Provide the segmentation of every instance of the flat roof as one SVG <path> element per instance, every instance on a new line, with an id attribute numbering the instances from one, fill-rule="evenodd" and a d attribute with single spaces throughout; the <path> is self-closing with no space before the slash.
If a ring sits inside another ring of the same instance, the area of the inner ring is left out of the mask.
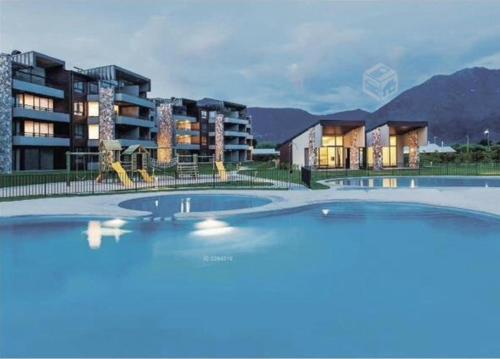
<path id="1" fill-rule="evenodd" d="M 29 52 L 24 52 L 17 54 L 12 55 L 12 61 L 25 65 L 34 67 L 38 67 L 47 68 L 65 66 L 65 61 L 56 58 L 34 51 L 27 51 Z"/>
<path id="2" fill-rule="evenodd" d="M 102 80 L 109 80 L 114 81 L 123 80 L 128 81 L 133 83 L 142 84 L 146 83 L 150 85 L 151 81 L 150 79 L 146 77 L 116 65 L 107 65 L 83 70 L 84 73 L 90 76 L 95 77 Z"/>

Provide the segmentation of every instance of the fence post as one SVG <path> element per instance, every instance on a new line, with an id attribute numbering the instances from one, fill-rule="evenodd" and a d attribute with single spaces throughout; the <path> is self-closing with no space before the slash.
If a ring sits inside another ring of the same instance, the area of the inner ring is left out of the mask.
<path id="1" fill-rule="evenodd" d="M 66 151 L 66 186 L 69 187 L 70 185 L 70 177 L 71 167 L 70 152 L 68 151 Z"/>

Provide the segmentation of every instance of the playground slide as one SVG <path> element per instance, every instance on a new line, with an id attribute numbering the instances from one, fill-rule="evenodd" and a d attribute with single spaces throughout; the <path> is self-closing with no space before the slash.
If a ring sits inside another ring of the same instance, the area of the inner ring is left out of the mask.
<path id="1" fill-rule="evenodd" d="M 228 180 L 228 176 L 223 164 L 224 163 L 220 161 L 217 161 L 215 162 L 219 175 L 221 181 L 226 181 Z"/>
<path id="2" fill-rule="evenodd" d="M 126 172 L 122 166 L 120 162 L 117 161 L 112 163 L 112 167 L 118 175 L 118 176 L 120 180 L 124 186 L 129 187 L 134 185 L 133 181 L 131 180 Z"/>
<path id="3" fill-rule="evenodd" d="M 152 183 L 154 180 L 152 176 L 150 176 L 148 172 L 144 169 L 138 169 L 138 171 L 144 180 L 144 181 L 148 183 Z"/>

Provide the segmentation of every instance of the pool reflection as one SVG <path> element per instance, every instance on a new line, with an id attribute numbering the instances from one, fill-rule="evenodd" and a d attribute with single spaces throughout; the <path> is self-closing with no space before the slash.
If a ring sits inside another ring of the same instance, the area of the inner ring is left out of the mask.
<path id="1" fill-rule="evenodd" d="M 88 222 L 87 231 L 83 232 L 87 235 L 87 239 L 90 249 L 95 250 L 99 249 L 102 244 L 102 238 L 108 236 L 114 237 L 116 243 L 118 243 L 123 235 L 131 232 L 130 230 L 126 230 L 119 228 L 126 224 L 126 221 L 119 219 L 115 219 L 113 220 L 105 221 L 101 223 L 100 221 L 92 220 Z"/>

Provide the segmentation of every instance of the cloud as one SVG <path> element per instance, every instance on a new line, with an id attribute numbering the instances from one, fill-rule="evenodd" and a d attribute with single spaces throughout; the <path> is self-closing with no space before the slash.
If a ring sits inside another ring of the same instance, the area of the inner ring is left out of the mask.
<path id="1" fill-rule="evenodd" d="M 379 104 L 362 93 L 361 78 L 364 71 L 377 63 L 383 63 L 398 71 L 401 91 L 414 85 L 437 73 L 450 73 L 467 66 L 500 67 L 500 54 L 498 50 L 500 4 L 479 0 L 472 2 L 426 2 L 415 7 L 417 0 L 372 2 L 260 1 L 176 1 L 160 2 L 152 0 L 134 1 L 108 1 L 88 0 L 84 2 L 55 0 L 48 6 L 38 0 L 0 1 L 0 30 L 2 51 L 21 50 L 37 50 L 66 60 L 67 64 L 85 68 L 113 63 L 152 78 L 152 96 L 171 97 L 217 97 L 254 106 L 299 107 L 312 112 L 330 112 L 360 107 L 373 111 Z"/>
<path id="2" fill-rule="evenodd" d="M 499 52 L 480 58 L 472 62 L 467 66 L 469 67 L 484 67 L 492 69 L 500 69 L 500 52 Z"/>

